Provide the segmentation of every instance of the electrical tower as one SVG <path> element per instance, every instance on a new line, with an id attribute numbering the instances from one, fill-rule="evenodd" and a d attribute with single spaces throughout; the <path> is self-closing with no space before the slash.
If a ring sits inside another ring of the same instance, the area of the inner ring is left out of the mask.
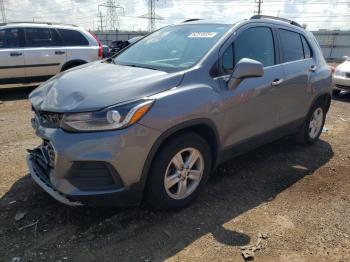
<path id="1" fill-rule="evenodd" d="M 264 0 L 256 0 L 254 1 L 258 4 L 257 5 L 258 10 L 256 11 L 254 11 L 254 13 L 258 13 L 256 14 L 261 15 L 262 11 L 261 8 L 263 1 Z"/>
<path id="2" fill-rule="evenodd" d="M 155 0 L 148 0 L 148 31 L 152 32 L 153 31 L 155 30 L 155 21 L 156 17 L 155 12 Z"/>
<path id="3" fill-rule="evenodd" d="M 103 20 L 104 16 L 103 16 L 101 11 L 99 11 L 98 16 L 98 31 L 99 31 L 103 32 L 104 30 L 103 31 L 104 25 L 103 27 L 104 22 Z"/>
<path id="4" fill-rule="evenodd" d="M 107 2 L 103 4 L 99 4 L 98 7 L 98 15 L 100 23 L 101 24 L 102 19 L 102 15 L 100 11 L 100 7 L 104 7 L 107 9 L 106 16 L 106 24 L 105 28 L 108 30 L 110 30 L 114 31 L 118 30 L 120 26 L 119 22 L 119 18 L 118 11 L 120 8 L 123 12 L 123 16 L 124 14 L 124 9 L 119 3 L 117 0 L 107 0 Z"/>
<path id="5" fill-rule="evenodd" d="M 2 18 L 2 22 L 5 23 L 6 23 L 6 17 L 4 4 L 4 0 L 0 0 L 0 13 Z"/>

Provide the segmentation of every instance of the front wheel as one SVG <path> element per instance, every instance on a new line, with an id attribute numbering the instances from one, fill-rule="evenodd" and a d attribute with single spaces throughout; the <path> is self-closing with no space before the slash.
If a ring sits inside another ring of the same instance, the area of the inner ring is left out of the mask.
<path id="1" fill-rule="evenodd" d="M 296 135 L 296 141 L 301 144 L 308 145 L 310 145 L 317 141 L 323 129 L 326 117 L 326 112 L 323 104 L 321 103 L 316 103 L 312 108 L 303 125 L 299 132 Z"/>
<path id="2" fill-rule="evenodd" d="M 203 186 L 208 179 L 211 167 L 211 155 L 209 146 L 205 139 L 194 133 L 188 133 L 176 137 L 167 142 L 160 150 L 153 161 L 149 176 L 147 183 L 146 194 L 146 201 L 153 209 L 167 209 L 167 210 L 183 208 L 192 202 L 198 195 Z"/>

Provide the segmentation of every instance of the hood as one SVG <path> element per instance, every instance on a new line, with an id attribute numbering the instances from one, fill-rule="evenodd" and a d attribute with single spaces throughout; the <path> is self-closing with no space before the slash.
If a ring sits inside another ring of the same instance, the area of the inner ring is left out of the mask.
<path id="1" fill-rule="evenodd" d="M 168 73 L 161 71 L 136 67 L 125 66 L 102 62 L 91 63 L 75 68 L 59 74 L 44 83 L 36 89 L 29 95 L 29 99 L 32 105 L 36 110 L 62 113 L 65 112 L 74 112 L 95 111 L 108 106 L 131 100 L 135 100 L 164 91 L 179 85 L 182 79 L 183 73 Z"/>

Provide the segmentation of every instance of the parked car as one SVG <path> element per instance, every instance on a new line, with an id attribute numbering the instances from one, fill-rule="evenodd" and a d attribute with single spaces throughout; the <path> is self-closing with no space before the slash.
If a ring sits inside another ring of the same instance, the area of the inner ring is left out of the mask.
<path id="1" fill-rule="evenodd" d="M 120 40 L 114 41 L 112 41 L 109 47 L 109 53 L 111 56 L 114 55 L 123 49 L 131 44 L 135 43 L 137 41 L 143 37 L 144 36 L 137 36 L 125 41 Z"/>
<path id="2" fill-rule="evenodd" d="M 164 27 L 125 49 L 113 59 L 88 64 L 77 69 L 60 74 L 30 93 L 30 101 L 35 114 L 32 123 L 37 135 L 43 140 L 42 145 L 28 152 L 28 165 L 33 179 L 54 198 L 68 205 L 135 205 L 143 199 L 152 207 L 159 209 L 177 209 L 188 205 L 197 197 L 207 181 L 210 174 L 219 164 L 233 156 L 288 135 L 294 135 L 299 143 L 310 145 L 317 141 L 322 130 L 331 101 L 332 79 L 331 72 L 313 35 L 294 22 L 277 18 L 255 16 L 248 20 L 232 24 L 227 21 L 195 21 Z"/>
<path id="3" fill-rule="evenodd" d="M 0 87 L 8 87 L 26 85 L 33 85 L 44 81 L 60 72 L 74 67 L 80 65 L 97 60 L 102 58 L 102 45 L 95 36 L 86 30 L 76 26 L 53 24 L 49 23 L 45 24 L 33 23 L 9 23 L 5 24 L 0 24 Z"/>
<path id="4" fill-rule="evenodd" d="M 103 58 L 108 58 L 110 55 L 109 46 L 107 45 L 103 45 Z"/>
<path id="5" fill-rule="evenodd" d="M 342 90 L 345 91 L 350 91 L 350 57 L 346 56 L 344 57 L 345 61 L 336 67 L 335 70 L 333 77 L 333 85 L 334 83 L 333 89 L 333 93 L 335 94 L 339 94 Z"/>

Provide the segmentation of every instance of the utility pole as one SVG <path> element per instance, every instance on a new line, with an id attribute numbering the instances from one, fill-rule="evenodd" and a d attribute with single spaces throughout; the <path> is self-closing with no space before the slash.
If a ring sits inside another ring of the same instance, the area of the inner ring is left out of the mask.
<path id="1" fill-rule="evenodd" d="M 262 11 L 261 8 L 263 1 L 264 0 L 255 0 L 255 1 L 257 4 L 258 11 L 257 12 L 258 15 L 261 15 Z"/>
<path id="2" fill-rule="evenodd" d="M 103 31 L 103 17 L 105 16 L 103 16 L 101 11 L 100 10 L 98 16 L 99 20 L 99 24 L 98 31 L 104 32 Z"/>
<path id="3" fill-rule="evenodd" d="M 2 22 L 5 23 L 6 23 L 6 17 L 4 4 L 4 0 L 0 0 L 0 13 L 2 18 Z"/>

